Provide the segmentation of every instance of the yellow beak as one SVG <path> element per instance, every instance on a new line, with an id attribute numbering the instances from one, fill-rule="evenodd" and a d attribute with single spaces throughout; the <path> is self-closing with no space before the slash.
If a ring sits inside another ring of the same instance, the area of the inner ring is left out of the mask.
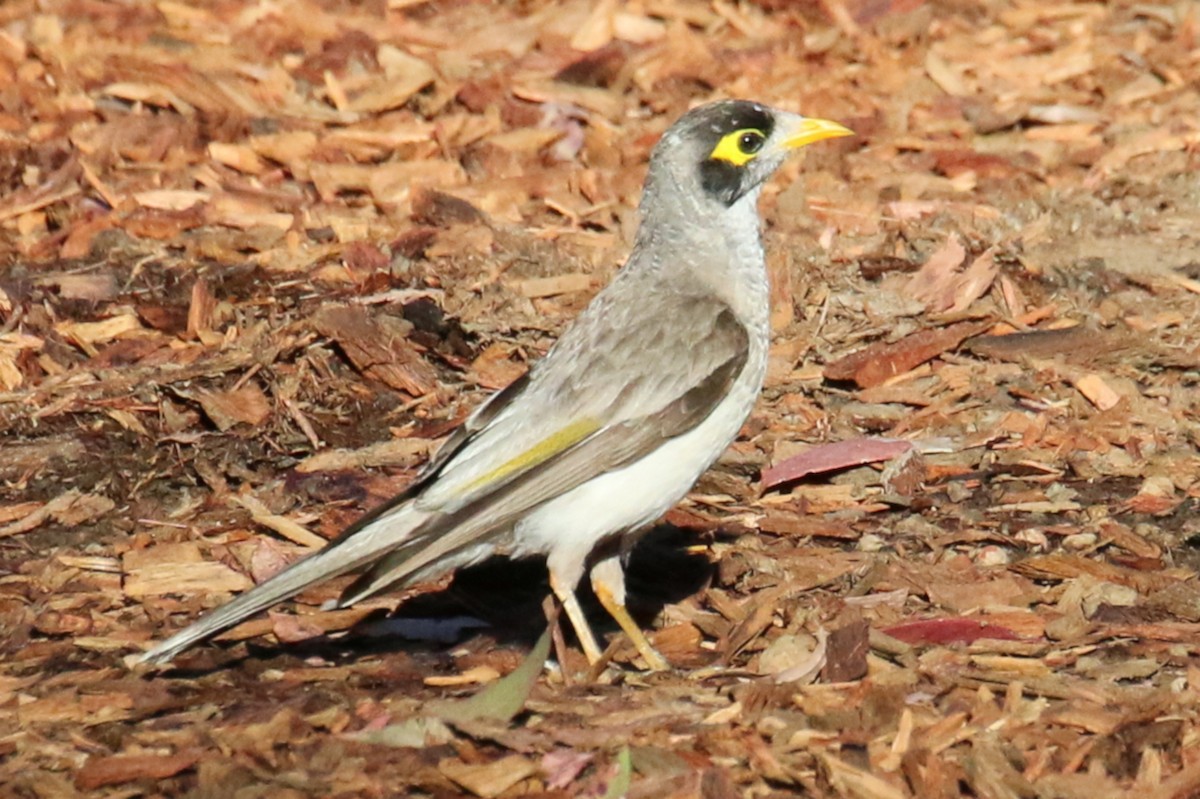
<path id="1" fill-rule="evenodd" d="M 822 119 L 810 118 L 799 118 L 788 131 L 783 141 L 783 147 L 789 150 L 796 149 L 824 139 L 854 135 L 853 131 L 835 122 Z"/>

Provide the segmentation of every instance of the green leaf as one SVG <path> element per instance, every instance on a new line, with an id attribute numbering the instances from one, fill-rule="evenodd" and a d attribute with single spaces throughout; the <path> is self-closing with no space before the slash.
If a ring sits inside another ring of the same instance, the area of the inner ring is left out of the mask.
<path id="1" fill-rule="evenodd" d="M 617 756 L 618 772 L 609 785 L 602 799 L 622 799 L 628 794 L 632 780 L 632 757 L 629 747 L 625 746 L 619 752 Z"/>
<path id="2" fill-rule="evenodd" d="M 455 735 L 441 719 L 423 716 L 416 716 L 380 729 L 361 733 L 353 737 L 364 742 L 399 747 L 422 748 L 444 744 L 454 740 Z"/>
<path id="3" fill-rule="evenodd" d="M 470 697 L 464 699 L 429 702 L 427 712 L 448 722 L 464 724 L 479 721 L 507 723 L 522 710 L 532 689 L 541 673 L 550 651 L 551 639 L 549 629 L 541 637 L 527 656 L 514 671 Z"/>

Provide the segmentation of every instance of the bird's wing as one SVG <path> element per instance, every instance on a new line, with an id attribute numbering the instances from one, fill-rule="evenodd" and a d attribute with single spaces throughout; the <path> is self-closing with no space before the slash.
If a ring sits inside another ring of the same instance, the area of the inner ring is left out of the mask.
<path id="1" fill-rule="evenodd" d="M 609 426 L 633 419 L 652 416 L 708 377 L 733 357 L 745 357 L 750 336 L 729 305 L 713 296 L 663 288 L 635 273 L 632 280 L 617 279 L 589 305 L 542 361 L 533 366 L 523 387 L 486 408 L 491 418 L 457 442 L 458 447 L 414 499 L 419 508 L 436 513 L 451 513 L 519 477 L 522 473 Z M 646 313 L 649 292 L 654 290 L 655 313 Z"/>
<path id="2" fill-rule="evenodd" d="M 720 404 L 747 362 L 750 335 L 726 304 L 702 297 L 688 303 L 685 316 L 658 315 L 612 329 L 601 358 L 591 359 L 587 375 L 549 388 L 534 373 L 523 391 L 557 393 L 579 411 L 564 414 L 518 392 L 499 410 L 492 423 L 461 443 L 459 450 L 444 463 L 435 481 L 416 498 L 416 508 L 430 509 L 426 494 L 435 490 L 447 505 L 445 512 L 433 514 L 345 591 L 339 604 L 349 604 L 405 578 L 447 556 L 503 530 L 541 504 L 603 474 L 636 461 L 699 424 Z M 503 456 L 484 459 L 472 451 L 498 441 L 510 441 L 519 435 L 525 446 L 505 449 Z M 386 522 L 386 513 L 368 520 L 359 530 Z M 457 458 L 468 458 L 468 465 L 461 474 L 455 472 Z M 597 407 L 596 397 L 601 397 L 608 407 Z"/>

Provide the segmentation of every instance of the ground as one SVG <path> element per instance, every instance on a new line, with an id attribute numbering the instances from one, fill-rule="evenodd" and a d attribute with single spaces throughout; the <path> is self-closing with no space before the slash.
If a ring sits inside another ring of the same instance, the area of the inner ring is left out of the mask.
<path id="1" fill-rule="evenodd" d="M 3 796 L 824 797 L 1184 797 L 1200 795 L 1200 305 L 1200 4 L 881 0 L 556 2 L 11 0 L 0 6 L 0 788 Z M 590 670 L 567 630 L 545 649 L 544 566 L 497 562 L 337 612 L 318 611 L 346 580 L 322 586 L 153 672 L 129 670 L 125 658 L 275 571 L 404 487 L 447 431 L 486 395 L 520 375 L 618 267 L 630 244 L 647 156 L 660 132 L 694 103 L 743 96 L 844 123 L 858 135 L 814 145 L 770 183 L 761 202 L 773 295 L 769 385 L 736 444 L 634 552 L 632 606 L 674 669 L 650 674 L 592 599 L 586 604 L 610 645 L 607 664 Z"/>

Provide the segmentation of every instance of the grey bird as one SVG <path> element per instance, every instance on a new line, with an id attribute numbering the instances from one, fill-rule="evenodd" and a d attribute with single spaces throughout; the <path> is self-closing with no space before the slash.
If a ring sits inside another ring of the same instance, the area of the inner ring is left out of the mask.
<path id="1" fill-rule="evenodd" d="M 628 262 L 527 374 L 482 403 L 448 439 L 408 489 L 361 519 L 328 544 L 132 660 L 148 664 L 167 663 L 181 651 L 323 580 L 365 568 L 337 601 L 340 608 L 387 588 L 424 581 L 492 556 L 546 556 L 551 584 L 590 663 L 602 655 L 574 590 L 587 571 L 596 595 L 653 670 L 669 667 L 627 612 L 623 561 L 641 533 L 679 500 L 734 439 L 753 408 L 764 381 L 769 343 L 769 292 L 756 205 L 762 186 L 792 151 L 821 139 L 851 135 L 846 127 L 745 101 L 718 101 L 689 111 L 667 130 L 652 152 L 640 208 L 640 226 Z"/>

